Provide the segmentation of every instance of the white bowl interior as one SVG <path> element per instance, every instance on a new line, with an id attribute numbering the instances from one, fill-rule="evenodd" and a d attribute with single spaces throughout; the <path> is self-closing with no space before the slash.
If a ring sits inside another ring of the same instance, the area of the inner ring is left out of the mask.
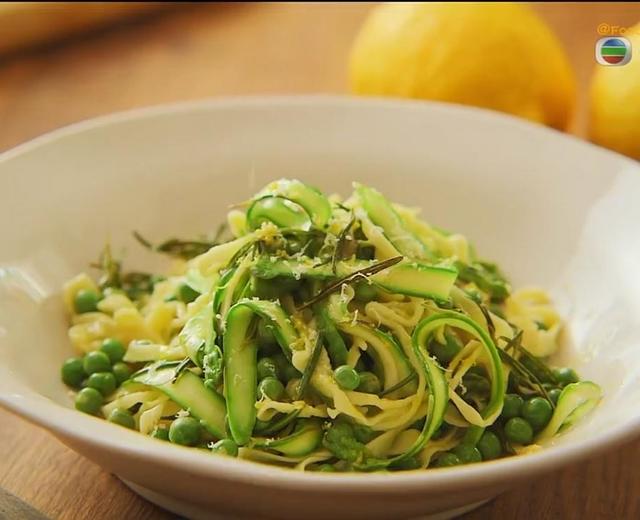
<path id="1" fill-rule="evenodd" d="M 396 201 L 422 207 L 426 220 L 471 237 L 482 256 L 498 261 L 517 286 L 535 284 L 550 289 L 567 321 L 567 347 L 560 359 L 603 386 L 606 399 L 588 419 L 555 442 L 559 444 L 575 443 L 639 421 L 640 386 L 636 384 L 640 370 L 640 243 L 636 229 L 640 220 L 640 168 L 631 161 L 545 129 L 478 110 L 426 104 L 317 99 L 210 102 L 115 117 L 68 130 L 4 155 L 0 160 L 0 394 L 15 407 L 38 394 L 68 407 L 69 395 L 59 379 L 59 364 L 71 353 L 60 295 L 62 282 L 88 267 L 108 238 L 117 251 L 124 249 L 126 266 L 134 268 L 161 267 L 164 261 L 144 251 L 130 236 L 134 229 L 153 239 L 192 235 L 214 229 L 232 203 L 245 199 L 272 178 L 296 177 L 332 192 L 348 193 L 352 179 L 371 184 Z"/>

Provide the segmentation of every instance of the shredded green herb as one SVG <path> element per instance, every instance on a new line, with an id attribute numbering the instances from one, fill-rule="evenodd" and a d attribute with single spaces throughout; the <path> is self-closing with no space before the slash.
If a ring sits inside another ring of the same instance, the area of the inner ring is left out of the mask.
<path id="1" fill-rule="evenodd" d="M 212 240 L 188 240 L 173 238 L 164 241 L 157 245 L 153 245 L 153 243 L 144 237 L 137 231 L 133 231 L 133 235 L 139 243 L 148 249 L 174 257 L 182 258 L 188 260 L 206 252 L 216 245 L 220 244 L 226 228 L 226 224 L 222 223 L 219 227 Z"/>
<path id="2" fill-rule="evenodd" d="M 379 397 L 384 397 L 398 390 L 411 382 L 417 378 L 417 374 L 414 372 L 408 376 L 394 385 L 383 391 L 379 393 Z"/>
<path id="3" fill-rule="evenodd" d="M 297 391 L 297 399 L 302 399 L 306 391 L 321 354 L 323 347 L 322 335 L 318 334 L 315 344 L 308 362 L 303 372 Z"/>
<path id="4" fill-rule="evenodd" d="M 370 276 L 386 269 L 398 263 L 403 260 L 404 256 L 398 256 L 374 264 L 350 274 L 330 284 L 309 300 L 298 307 L 298 311 L 305 309 L 321 301 L 334 292 L 340 290 L 343 285 L 349 285 L 361 280 L 365 280 Z"/>

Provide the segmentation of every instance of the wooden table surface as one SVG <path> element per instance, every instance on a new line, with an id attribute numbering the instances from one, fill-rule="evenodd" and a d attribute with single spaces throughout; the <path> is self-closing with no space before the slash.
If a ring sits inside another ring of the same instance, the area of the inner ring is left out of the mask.
<path id="1" fill-rule="evenodd" d="M 0 60 L 0 151 L 52 129 L 96 115 L 145 105 L 223 95 L 326 92 L 345 93 L 347 51 L 358 27 L 370 6 L 362 4 L 284 4 L 190 6 L 43 49 Z M 34 506 L 48 517 L 66 519 L 147 518 L 172 518 L 168 514 L 137 497 L 114 477 L 65 447 L 49 434 L 0 409 L 0 486 Z M 640 518 L 640 439 L 610 452 L 552 474 L 507 493 L 464 517 L 468 519 L 495 518 Z M 585 104 L 588 79 L 594 67 L 593 48 L 599 23 L 629 27 L 640 20 L 639 4 L 548 4 L 536 6 L 562 39 L 578 76 L 580 88 L 580 109 L 571 128 L 576 135 L 586 136 L 586 115 Z"/>

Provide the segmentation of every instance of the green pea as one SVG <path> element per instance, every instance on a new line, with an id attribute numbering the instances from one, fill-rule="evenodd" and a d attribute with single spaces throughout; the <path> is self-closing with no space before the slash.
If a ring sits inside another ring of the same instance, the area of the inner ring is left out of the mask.
<path id="1" fill-rule="evenodd" d="M 345 390 L 355 390 L 359 386 L 360 382 L 360 376 L 356 370 L 348 365 L 341 365 L 335 369 L 334 374 L 335 379 L 340 387 Z"/>
<path id="2" fill-rule="evenodd" d="M 97 372 L 106 372 L 111 370 L 111 363 L 109 357 L 104 352 L 100 351 L 93 351 L 86 354 L 83 360 L 83 368 L 86 374 L 90 375 Z"/>
<path id="3" fill-rule="evenodd" d="M 475 425 L 471 425 L 470 427 L 466 429 L 462 442 L 463 444 L 467 444 L 473 446 L 477 446 L 478 443 L 484 432 L 484 428 Z"/>
<path id="4" fill-rule="evenodd" d="M 571 368 L 566 367 L 564 368 L 557 368 L 553 370 L 555 376 L 557 381 L 563 386 L 568 384 L 577 382 L 580 380 L 578 374 Z"/>
<path id="5" fill-rule="evenodd" d="M 111 372 L 95 372 L 89 376 L 87 382 L 87 386 L 95 389 L 99 391 L 105 397 L 109 395 L 115 391 L 117 385 L 116 380 L 114 376 Z"/>
<path id="6" fill-rule="evenodd" d="M 504 430 L 507 440 L 513 443 L 525 445 L 531 443 L 533 439 L 533 430 L 530 424 L 526 420 L 519 417 L 515 417 L 508 420 L 504 426 Z"/>
<path id="7" fill-rule="evenodd" d="M 61 368 L 61 378 L 65 384 L 71 387 L 80 387 L 83 380 L 84 380 L 85 376 L 82 359 L 73 357 L 75 358 L 66 359 Z"/>
<path id="8" fill-rule="evenodd" d="M 199 442 L 201 435 L 201 427 L 199 421 L 192 417 L 179 417 L 171 423 L 169 430 L 169 440 L 173 443 L 188 446 L 194 446 Z"/>
<path id="9" fill-rule="evenodd" d="M 134 417 L 128 411 L 118 408 L 116 408 L 109 414 L 108 421 L 130 429 L 135 429 L 135 425 L 136 426 Z"/>
<path id="10" fill-rule="evenodd" d="M 304 244 L 302 240 L 294 238 L 289 238 L 285 243 L 285 250 L 289 256 L 295 255 L 303 250 Z"/>
<path id="11" fill-rule="evenodd" d="M 256 338 L 258 346 L 263 353 L 268 354 L 275 354 L 279 352 L 279 346 L 273 333 L 271 329 L 264 320 L 261 320 L 258 325 Z"/>
<path id="12" fill-rule="evenodd" d="M 93 388 L 84 388 L 78 392 L 75 398 L 75 408 L 80 411 L 85 413 L 94 415 L 98 413 L 103 403 L 103 397 L 100 392 Z"/>
<path id="13" fill-rule="evenodd" d="M 337 471 L 335 467 L 333 465 L 329 464 L 323 464 L 318 467 L 318 471 L 321 472 L 335 472 Z"/>
<path id="14" fill-rule="evenodd" d="M 446 331 L 445 336 L 445 345 L 434 341 L 430 345 L 429 350 L 441 364 L 448 364 L 462 348 L 460 341 L 452 334 Z"/>
<path id="15" fill-rule="evenodd" d="M 278 379 L 278 368 L 274 360 L 268 357 L 265 357 L 260 359 L 257 363 L 257 372 L 259 381 L 268 377 L 272 377 Z"/>
<path id="16" fill-rule="evenodd" d="M 212 452 L 219 454 L 233 457 L 237 457 L 239 450 L 237 444 L 231 439 L 222 439 L 215 443 L 211 448 Z"/>
<path id="17" fill-rule="evenodd" d="M 477 444 L 477 447 L 482 456 L 483 460 L 491 460 L 500 456 L 502 452 L 502 447 L 499 439 L 492 431 L 485 431 L 480 438 Z"/>
<path id="18" fill-rule="evenodd" d="M 95 291 L 88 289 L 81 289 L 75 294 L 74 301 L 74 308 L 77 313 L 81 313 L 94 312 L 98 310 L 97 305 L 100 299 L 99 295 Z"/>
<path id="19" fill-rule="evenodd" d="M 157 427 L 151 432 L 151 437 L 161 440 L 165 441 L 169 441 L 169 431 L 167 428 L 161 427 Z"/>
<path id="20" fill-rule="evenodd" d="M 178 287 L 176 295 L 177 299 L 185 303 L 190 303 L 196 299 L 201 294 L 186 284 L 182 284 Z"/>
<path id="21" fill-rule="evenodd" d="M 286 394 L 289 398 L 293 400 L 298 398 L 299 393 L 301 380 L 298 378 L 291 378 L 287 383 L 285 389 Z"/>
<path id="22" fill-rule="evenodd" d="M 482 456 L 479 450 L 474 446 L 467 444 L 460 444 L 451 451 L 459 458 L 462 463 L 474 463 L 482 461 Z"/>
<path id="23" fill-rule="evenodd" d="M 458 456 L 453 453 L 447 452 L 441 454 L 436 461 L 435 467 L 443 468 L 444 467 L 449 467 L 459 465 L 462 463 Z"/>
<path id="24" fill-rule="evenodd" d="M 421 464 L 418 458 L 414 456 L 408 457 L 403 459 L 399 462 L 394 465 L 394 469 L 401 470 L 413 470 L 421 468 Z"/>
<path id="25" fill-rule="evenodd" d="M 122 362 L 118 362 L 113 365 L 112 370 L 118 385 L 122 384 L 122 383 L 130 378 L 132 371 L 126 363 Z"/>
<path id="26" fill-rule="evenodd" d="M 380 393 L 382 389 L 380 381 L 378 377 L 373 373 L 368 371 L 360 372 L 360 382 L 357 388 L 358 391 L 368 393 L 376 394 Z"/>
<path id="27" fill-rule="evenodd" d="M 361 282 L 356 284 L 354 288 L 354 296 L 355 300 L 362 303 L 366 303 L 372 301 L 376 299 L 378 295 L 378 291 L 373 283 L 365 282 Z"/>
<path id="28" fill-rule="evenodd" d="M 273 400 L 279 400 L 282 396 L 284 392 L 284 387 L 280 381 L 274 377 L 269 376 L 265 378 L 259 383 L 258 388 L 258 392 L 259 396 L 265 396 Z"/>
<path id="29" fill-rule="evenodd" d="M 109 359 L 113 364 L 122 360 L 126 352 L 124 345 L 118 340 L 114 338 L 106 338 L 102 343 L 100 350 L 108 355 Z"/>
<path id="30" fill-rule="evenodd" d="M 520 416 L 522 408 L 524 401 L 522 397 L 516 394 L 506 394 L 504 400 L 503 408 L 501 415 L 503 418 L 508 419 L 515 417 Z"/>
<path id="31" fill-rule="evenodd" d="M 489 380 L 483 376 L 479 376 L 475 374 L 466 374 L 463 378 L 463 384 L 468 392 L 482 395 L 490 393 L 491 386 Z"/>
<path id="32" fill-rule="evenodd" d="M 557 404 L 558 400 L 559 397 L 562 391 L 561 389 L 555 388 L 548 391 L 548 395 L 551 401 L 555 404 Z"/>
<path id="33" fill-rule="evenodd" d="M 548 400 L 541 397 L 535 397 L 526 401 L 522 409 L 522 417 L 531 425 L 534 430 L 539 430 L 546 426 L 550 420 L 553 413 L 553 409 L 550 402 Z"/>
<path id="34" fill-rule="evenodd" d="M 280 352 L 272 357 L 276 365 L 280 378 L 285 382 L 295 378 L 299 378 L 300 374 L 287 359 L 282 352 Z"/>

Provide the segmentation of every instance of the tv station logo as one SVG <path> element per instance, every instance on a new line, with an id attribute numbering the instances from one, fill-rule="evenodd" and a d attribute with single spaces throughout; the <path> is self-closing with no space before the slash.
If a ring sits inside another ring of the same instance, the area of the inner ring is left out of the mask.
<path id="1" fill-rule="evenodd" d="M 632 49 L 630 41 L 623 37 L 605 37 L 600 39 L 596 42 L 595 53 L 596 61 L 600 64 L 606 66 L 622 66 L 626 64 L 631 60 L 632 54 Z"/>

